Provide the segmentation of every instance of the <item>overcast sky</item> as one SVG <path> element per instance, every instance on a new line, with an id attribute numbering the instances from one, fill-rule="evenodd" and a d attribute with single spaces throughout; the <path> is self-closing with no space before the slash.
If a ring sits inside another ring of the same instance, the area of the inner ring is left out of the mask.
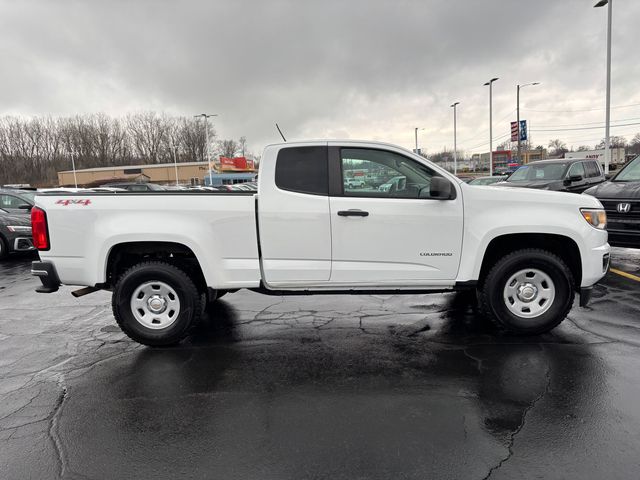
<path id="1" fill-rule="evenodd" d="M 21 1 L 0 0 L 0 45 L 2 72 L 0 79 L 0 113 L 18 115 L 67 115 L 97 112 L 120 115 L 147 109 L 183 115 L 203 112 L 220 114 L 214 123 L 221 138 L 247 137 L 252 150 L 259 152 L 264 144 L 280 140 L 274 127 L 276 120 L 289 138 L 358 138 L 388 141 L 412 148 L 415 127 L 424 127 L 419 136 L 419 145 L 431 153 L 453 145 L 452 101 L 460 101 L 458 113 L 458 147 L 468 152 L 488 151 L 488 89 L 482 85 L 493 76 L 501 78 L 494 85 L 494 146 L 507 136 L 510 120 L 515 120 L 516 83 L 542 82 L 521 91 L 521 118 L 529 120 L 534 144 L 546 145 L 551 138 L 563 138 L 569 145 L 594 144 L 604 136 L 604 128 L 554 132 L 535 132 L 542 129 L 592 127 L 604 124 L 606 36 L 606 8 L 593 9 L 594 0 L 252 0 L 164 1 L 141 0 Z M 612 121 L 616 123 L 640 123 L 640 26 L 640 0 L 615 0 L 613 20 Z M 612 129 L 612 134 L 632 136 L 640 130 L 640 124 Z"/>

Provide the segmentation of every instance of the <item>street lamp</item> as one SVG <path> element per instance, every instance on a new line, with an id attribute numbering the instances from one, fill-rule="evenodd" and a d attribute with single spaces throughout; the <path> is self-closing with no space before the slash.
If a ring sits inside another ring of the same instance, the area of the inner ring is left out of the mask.
<path id="1" fill-rule="evenodd" d="M 489 141 L 490 150 L 489 155 L 490 153 L 489 162 L 489 175 L 492 176 L 493 174 L 493 160 L 492 137 L 492 83 L 500 79 L 496 77 L 485 83 L 484 86 L 489 86 L 489 137 L 490 143 Z"/>
<path id="2" fill-rule="evenodd" d="M 175 172 L 176 182 L 176 187 L 180 186 L 179 185 L 178 169 L 177 164 L 177 160 L 176 149 L 177 147 L 174 143 L 172 146 L 174 161 Z"/>
<path id="3" fill-rule="evenodd" d="M 209 153 L 209 148 L 208 125 L 208 118 L 219 116 L 216 114 L 209 114 L 203 113 L 198 115 L 194 115 L 194 118 L 198 118 L 202 117 L 205 121 L 205 143 L 206 141 L 205 150 L 206 154 L 208 163 L 209 171 L 209 182 L 210 182 L 209 186 L 212 186 L 213 182 L 212 181 L 212 170 L 211 159 Z"/>
<path id="4" fill-rule="evenodd" d="M 415 148 L 414 153 L 418 154 L 420 153 L 418 147 L 418 130 L 424 130 L 424 128 L 415 127 Z"/>
<path id="5" fill-rule="evenodd" d="M 451 106 L 454 110 L 454 164 L 454 175 L 457 175 L 457 138 L 456 133 L 457 123 L 456 110 L 457 104 L 458 106 L 460 102 L 456 102 L 451 105 Z"/>
<path id="6" fill-rule="evenodd" d="M 521 163 L 521 145 L 520 122 L 520 89 L 527 86 L 531 86 L 540 85 L 539 81 L 526 84 L 522 85 L 517 84 L 517 136 L 518 134 L 517 141 L 517 155 L 518 163 Z"/>
<path id="7" fill-rule="evenodd" d="M 76 172 L 75 162 L 74 153 L 72 149 L 71 151 L 71 155 L 72 165 L 74 180 L 75 187 L 77 190 L 78 186 Z"/>
<path id="8" fill-rule="evenodd" d="M 599 0 L 594 6 L 594 8 L 601 7 L 608 5 L 608 15 L 607 38 L 607 51 L 606 84 L 606 109 L 605 132 L 605 174 L 609 174 L 609 169 L 611 156 L 610 149 L 610 98 L 611 76 L 611 41 L 612 19 L 612 0 Z"/>

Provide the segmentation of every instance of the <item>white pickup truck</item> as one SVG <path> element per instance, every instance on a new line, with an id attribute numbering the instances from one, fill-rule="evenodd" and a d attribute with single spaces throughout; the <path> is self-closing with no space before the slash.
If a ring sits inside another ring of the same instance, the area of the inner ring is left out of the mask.
<path id="1" fill-rule="evenodd" d="M 566 317 L 578 291 L 581 305 L 586 305 L 592 286 L 606 274 L 609 262 L 605 212 L 594 197 L 528 189 L 470 186 L 433 163 L 402 148 L 383 143 L 348 141 L 314 141 L 268 145 L 263 153 L 257 192 L 177 192 L 52 193 L 37 196 L 32 213 L 33 238 L 41 259 L 33 264 L 31 272 L 42 280 L 41 292 L 56 292 L 60 284 L 85 286 L 73 294 L 78 296 L 101 289 L 112 291 L 113 315 L 124 332 L 133 339 L 147 345 L 168 345 L 181 341 L 201 317 L 206 305 L 228 292 L 245 288 L 268 294 L 410 294 L 476 289 L 481 312 L 504 330 L 520 334 L 538 334 L 554 328 Z M 345 181 L 351 170 L 364 171 L 375 177 L 404 178 L 385 191 L 372 187 L 350 188 Z"/>

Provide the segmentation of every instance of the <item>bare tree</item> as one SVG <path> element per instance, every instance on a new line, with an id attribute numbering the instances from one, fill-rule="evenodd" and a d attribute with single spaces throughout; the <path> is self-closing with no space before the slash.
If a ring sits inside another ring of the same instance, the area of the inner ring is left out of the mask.
<path id="1" fill-rule="evenodd" d="M 557 157 L 562 157 L 568 150 L 566 146 L 566 143 L 559 139 L 555 139 L 550 141 L 548 145 L 549 149 L 554 153 L 551 154 Z"/>
<path id="2" fill-rule="evenodd" d="M 626 147 L 627 143 L 626 139 L 624 137 L 620 136 L 610 136 L 610 147 L 613 148 L 622 148 Z M 604 149 L 605 147 L 605 139 L 603 139 L 596 145 L 596 149 Z"/>
<path id="3" fill-rule="evenodd" d="M 629 144 L 627 151 L 627 153 L 634 155 L 639 155 L 640 153 L 640 133 L 637 133 L 632 139 Z"/>
<path id="4" fill-rule="evenodd" d="M 245 136 L 241 136 L 239 140 L 238 141 L 238 149 L 243 157 L 247 155 L 247 140 Z"/>
<path id="5" fill-rule="evenodd" d="M 237 142 L 233 140 L 222 140 L 218 142 L 218 154 L 223 157 L 233 158 L 239 150 L 239 146 Z"/>

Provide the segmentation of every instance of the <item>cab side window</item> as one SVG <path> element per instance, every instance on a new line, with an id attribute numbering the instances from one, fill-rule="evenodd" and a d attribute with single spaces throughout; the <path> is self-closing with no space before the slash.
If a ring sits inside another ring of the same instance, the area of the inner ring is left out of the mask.
<path id="1" fill-rule="evenodd" d="M 383 150 L 354 148 L 341 148 L 341 161 L 343 196 L 394 198 L 429 198 L 431 179 L 437 174 L 424 165 L 400 154 Z"/>
<path id="2" fill-rule="evenodd" d="M 0 208 L 10 208 L 15 209 L 19 208 L 24 205 L 28 205 L 28 203 L 19 198 L 12 195 L 8 195 L 0 195 Z"/>
<path id="3" fill-rule="evenodd" d="M 568 173 L 568 177 L 579 175 L 584 179 L 586 176 L 584 166 L 582 162 L 577 162 L 572 165 L 571 166 Z"/>
<path id="4" fill-rule="evenodd" d="M 599 177 L 601 174 L 598 164 L 594 161 L 590 161 L 585 163 L 585 168 L 587 175 L 588 178 L 592 178 Z"/>

